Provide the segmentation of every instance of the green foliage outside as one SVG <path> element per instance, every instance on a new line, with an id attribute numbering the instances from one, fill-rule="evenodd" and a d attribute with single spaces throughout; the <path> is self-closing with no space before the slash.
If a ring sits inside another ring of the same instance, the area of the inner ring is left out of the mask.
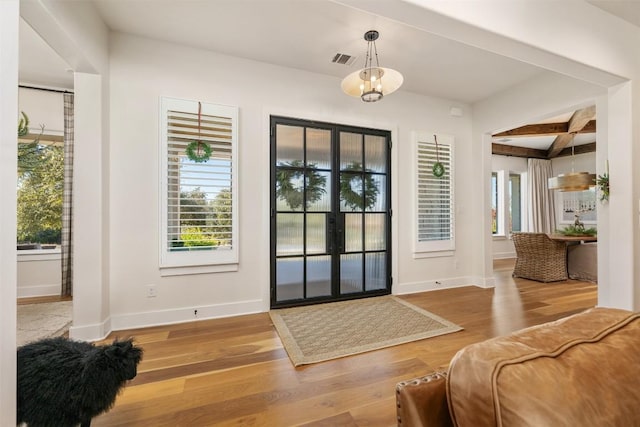
<path id="1" fill-rule="evenodd" d="M 186 192 L 181 192 L 180 198 L 181 214 L 181 225 L 180 246 L 192 248 L 199 247 L 210 247 L 225 246 L 230 244 L 232 225 L 231 191 L 229 189 L 221 190 L 213 200 L 207 202 L 206 194 L 199 188 Z"/>
<path id="2" fill-rule="evenodd" d="M 43 146 L 34 141 L 28 144 L 20 144 L 18 148 L 18 179 L 17 202 L 17 232 L 18 242 L 45 243 L 54 243 L 59 244 L 61 240 L 62 216 L 62 204 L 64 173 L 63 149 L 61 147 Z"/>
<path id="3" fill-rule="evenodd" d="M 211 235 L 203 233 L 200 228 L 194 227 L 189 227 L 187 228 L 183 228 L 180 236 L 184 247 L 216 246 L 219 244 Z"/>
<path id="4" fill-rule="evenodd" d="M 204 224 L 202 220 L 206 218 L 211 211 L 206 199 L 206 194 L 199 187 L 189 191 L 180 193 L 180 213 L 181 227 L 192 228 L 198 228 Z"/>

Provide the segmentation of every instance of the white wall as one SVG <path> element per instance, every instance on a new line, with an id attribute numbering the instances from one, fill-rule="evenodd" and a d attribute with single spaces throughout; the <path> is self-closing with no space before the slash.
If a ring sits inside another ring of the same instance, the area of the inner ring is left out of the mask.
<path id="1" fill-rule="evenodd" d="M 527 213 L 528 211 L 526 202 L 527 196 L 526 188 L 527 158 L 497 155 L 492 155 L 492 171 L 505 171 L 505 185 L 508 184 L 509 173 L 521 174 L 521 215 L 522 227 L 527 227 Z M 510 258 L 515 257 L 515 249 L 512 241 L 508 235 L 502 235 L 498 236 L 493 236 L 492 243 L 492 251 L 493 259 Z M 506 190 L 503 195 L 504 202 L 502 212 L 498 213 L 505 219 L 508 214 L 508 193 Z M 522 232 L 526 229 L 522 228 Z"/>
<path id="2" fill-rule="evenodd" d="M 269 147 L 268 116 L 274 114 L 393 130 L 394 231 L 396 270 L 394 274 L 394 292 L 401 292 L 403 288 L 428 288 L 435 280 L 448 279 L 447 285 L 469 284 L 469 248 L 464 243 L 469 232 L 469 225 L 465 218 L 471 208 L 467 203 L 473 183 L 466 172 L 472 161 L 469 149 L 471 120 L 466 106 L 448 101 L 418 96 L 400 91 L 376 104 L 366 104 L 341 92 L 339 79 L 121 34 L 113 34 L 111 41 L 111 171 L 110 175 L 111 309 L 113 328 L 193 319 L 193 308 L 198 308 L 199 318 L 268 310 L 269 306 Z M 161 277 L 158 267 L 159 223 L 159 158 L 158 113 L 160 95 L 239 106 L 240 264 L 237 272 L 170 277 Z M 411 133 L 414 129 L 455 135 L 456 155 L 457 250 L 453 258 L 412 259 L 412 160 Z M 146 298 L 146 287 L 149 283 L 157 285 L 158 297 Z M 461 106 L 465 115 L 460 118 L 449 116 L 451 105 Z"/>
<path id="3" fill-rule="evenodd" d="M 17 298 L 53 295 L 60 295 L 61 289 L 61 257 L 59 249 L 55 251 L 29 250 L 27 251 L 19 251 L 17 258 Z"/>
<path id="4" fill-rule="evenodd" d="M 0 0 L 0 201 L 0 275 L 0 425 L 11 426 L 15 424 L 16 418 L 16 259 L 16 206 L 17 160 L 16 130 L 18 114 L 18 46 L 19 4 L 18 0 Z"/>
<path id="5" fill-rule="evenodd" d="M 554 175 L 569 173 L 573 171 L 578 172 L 585 172 L 596 173 L 596 152 L 591 153 L 577 154 L 573 156 L 565 156 L 552 159 L 552 169 Z"/>
<path id="6" fill-rule="evenodd" d="M 62 93 L 23 88 L 19 88 L 19 109 L 29 117 L 30 125 L 29 124 L 30 133 L 39 134 L 41 131 L 40 125 L 44 125 L 44 130 L 45 134 L 50 135 L 62 136 L 64 133 L 64 112 L 63 97 Z"/>

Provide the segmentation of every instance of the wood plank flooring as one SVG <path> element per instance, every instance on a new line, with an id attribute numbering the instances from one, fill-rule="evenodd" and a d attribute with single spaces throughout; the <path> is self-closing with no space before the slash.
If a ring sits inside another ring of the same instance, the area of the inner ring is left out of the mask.
<path id="1" fill-rule="evenodd" d="M 496 288 L 492 289 L 466 287 L 407 295 L 402 298 L 464 327 L 464 331 L 335 360 L 297 368 L 293 368 L 267 313 L 126 331 L 114 332 L 109 338 L 134 336 L 145 351 L 138 375 L 119 396 L 111 411 L 95 419 L 93 426 L 395 426 L 395 386 L 397 382 L 426 374 L 436 369 L 446 367 L 452 356 L 463 346 L 525 327 L 553 320 L 593 307 L 596 303 L 596 284 L 571 280 L 546 284 L 511 277 L 512 266 L 506 260 L 495 265 Z"/>

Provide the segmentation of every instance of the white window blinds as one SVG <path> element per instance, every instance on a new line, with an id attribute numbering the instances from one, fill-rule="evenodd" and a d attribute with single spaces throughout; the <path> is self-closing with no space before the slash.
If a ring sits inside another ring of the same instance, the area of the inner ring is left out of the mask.
<path id="1" fill-rule="evenodd" d="M 449 251 L 454 249 L 454 201 L 453 192 L 454 186 L 453 137 L 446 135 L 441 135 L 414 133 L 415 149 L 415 241 L 414 252 Z M 438 163 L 445 169 L 441 175 L 436 169 L 434 173 L 434 167 Z"/>
<path id="2" fill-rule="evenodd" d="M 161 127 L 163 187 L 162 192 L 163 196 L 161 266 L 170 267 L 237 263 L 237 161 L 236 156 L 237 134 L 237 108 L 195 101 L 161 98 Z M 191 157 L 187 154 L 191 149 Z"/>

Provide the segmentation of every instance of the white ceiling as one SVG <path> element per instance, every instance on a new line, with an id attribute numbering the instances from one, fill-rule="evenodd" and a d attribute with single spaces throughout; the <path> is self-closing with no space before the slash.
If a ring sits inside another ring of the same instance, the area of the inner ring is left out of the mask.
<path id="1" fill-rule="evenodd" d="M 20 18 L 19 29 L 19 80 L 21 84 L 52 88 L 69 89 L 73 88 L 73 73 L 68 64 L 60 58 L 24 20 Z"/>
<path id="2" fill-rule="evenodd" d="M 636 26 L 640 26 L 640 1 L 636 0 L 587 0 L 587 2 L 620 18 Z"/>
<path id="3" fill-rule="evenodd" d="M 405 81 L 401 90 L 468 103 L 474 103 L 546 71 L 539 68 L 430 34 L 402 24 L 327 0 L 192 0 L 187 2 L 174 0 L 141 1 L 137 0 L 92 0 L 110 30 L 177 43 L 240 57 L 342 78 L 363 65 L 366 43 L 363 39 L 364 31 L 377 29 L 381 33 L 377 45 L 381 66 L 397 69 L 404 75 Z M 71 88 L 73 84 L 73 75 L 65 70 L 69 67 L 22 21 L 20 31 L 20 82 L 38 85 Z M 640 1 L 589 1 L 594 5 L 626 18 L 632 16 L 631 11 L 640 11 Z M 336 53 L 354 55 L 358 59 L 350 66 L 332 64 L 331 60 Z"/>
<path id="4" fill-rule="evenodd" d="M 366 45 L 363 36 L 367 30 L 375 29 L 381 32 L 377 47 L 381 66 L 397 69 L 405 76 L 402 90 L 469 103 L 480 100 L 541 73 L 541 69 L 485 51 L 432 35 L 416 29 L 327 0 L 194 0 L 186 2 L 171 0 L 139 1 L 135 0 L 93 0 L 94 4 L 108 27 L 112 30 L 190 46 L 235 56 L 333 76 L 341 78 L 362 67 Z M 73 77 L 64 74 L 65 65 L 55 54 L 42 52 L 33 31 L 26 26 L 20 34 L 21 67 L 19 79 L 33 83 L 69 87 Z M 357 57 L 351 66 L 334 64 L 330 62 L 337 52 Z"/>
<path id="5" fill-rule="evenodd" d="M 540 73 L 540 69 L 503 57 L 429 34 L 411 27 L 327 0 L 238 0 L 154 1 L 151 8 L 149 2 L 93 0 L 101 15 L 111 30 L 187 45 L 240 57 L 333 76 L 341 78 L 363 66 L 366 46 L 363 36 L 367 30 L 374 29 L 381 33 L 377 45 L 381 66 L 396 69 L 404 75 L 403 90 L 470 103 L 480 100 Z M 331 60 L 337 52 L 358 57 L 351 66 L 332 64 Z"/>

